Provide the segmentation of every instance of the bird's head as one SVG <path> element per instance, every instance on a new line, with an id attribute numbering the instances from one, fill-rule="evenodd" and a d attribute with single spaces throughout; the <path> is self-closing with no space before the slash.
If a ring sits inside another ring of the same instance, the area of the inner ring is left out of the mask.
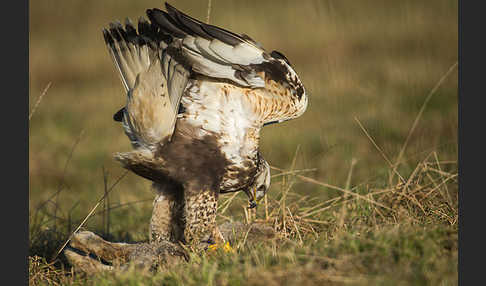
<path id="1" fill-rule="evenodd" d="M 267 161 L 260 157 L 260 159 L 257 168 L 257 173 L 253 182 L 245 191 L 249 199 L 249 204 L 250 204 L 249 208 L 254 208 L 266 194 L 266 193 L 270 186 L 271 177 L 270 174 L 270 167 Z"/>

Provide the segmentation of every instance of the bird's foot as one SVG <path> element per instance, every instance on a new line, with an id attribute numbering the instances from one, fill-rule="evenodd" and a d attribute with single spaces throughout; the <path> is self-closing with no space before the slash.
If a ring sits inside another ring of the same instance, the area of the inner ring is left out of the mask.
<path id="1" fill-rule="evenodd" d="M 232 253 L 235 251 L 228 242 L 224 242 L 226 243 L 218 243 L 210 244 L 208 247 L 207 252 L 210 253 L 214 253 L 221 249 L 223 252 L 228 253 Z"/>

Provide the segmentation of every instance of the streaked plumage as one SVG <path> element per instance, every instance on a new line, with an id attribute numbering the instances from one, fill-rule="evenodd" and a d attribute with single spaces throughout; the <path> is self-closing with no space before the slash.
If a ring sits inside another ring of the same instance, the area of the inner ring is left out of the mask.
<path id="1" fill-rule="evenodd" d="M 185 194 L 177 204 L 184 204 L 184 222 L 180 223 L 184 229 L 184 237 L 188 241 L 188 232 L 213 233 L 218 193 L 245 191 L 249 196 L 251 201 L 263 197 L 270 184 L 270 168 L 259 152 L 259 132 L 264 125 L 286 121 L 301 116 L 306 109 L 308 100 L 303 85 L 287 59 L 279 51 L 268 53 L 257 42 L 245 35 L 239 35 L 221 28 L 200 22 L 166 4 L 167 12 L 156 9 L 147 9 L 147 15 L 150 21 L 140 18 L 137 31 L 128 19 L 123 27 L 118 21 L 103 31 L 104 37 L 128 95 L 126 106 L 114 115 L 115 120 L 122 122 L 124 129 L 134 148 L 133 152 L 119 153 L 115 156 L 125 167 L 142 176 L 153 181 L 160 196 L 166 198 L 176 190 Z M 181 211 L 174 210 L 172 216 L 180 215 Z"/>

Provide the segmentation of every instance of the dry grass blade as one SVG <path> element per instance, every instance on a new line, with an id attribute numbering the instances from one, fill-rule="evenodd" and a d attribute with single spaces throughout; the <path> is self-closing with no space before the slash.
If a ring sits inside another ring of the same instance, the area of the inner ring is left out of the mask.
<path id="1" fill-rule="evenodd" d="M 350 194 L 352 196 L 359 198 L 368 202 L 386 209 L 391 211 L 395 211 L 394 210 L 365 196 L 352 192 L 342 188 L 318 181 L 314 179 L 300 175 L 296 175 L 294 176 L 304 181 L 322 186 L 332 189 L 340 191 L 344 193 Z M 271 168 L 280 171 L 285 171 L 277 167 L 271 166 Z"/>
<path id="2" fill-rule="evenodd" d="M 242 206 L 243 211 L 245 216 L 245 220 L 248 225 L 250 222 L 250 220 L 247 208 L 244 206 Z"/>
<path id="3" fill-rule="evenodd" d="M 417 166 L 412 173 L 406 183 L 403 187 L 397 186 L 396 189 L 400 189 L 403 191 L 399 192 L 399 197 L 405 197 L 410 201 L 417 205 L 422 211 L 425 215 L 425 211 L 423 207 L 413 194 L 409 195 L 408 193 L 407 195 L 407 191 L 414 178 L 418 175 L 419 175 L 419 170 L 423 169 L 424 168 L 420 168 L 424 165 L 422 161 L 422 163 L 417 164 Z"/>
<path id="4" fill-rule="evenodd" d="M 436 190 L 443 185 L 445 185 L 448 181 L 457 177 L 458 177 L 458 174 L 455 174 L 445 179 L 439 184 L 432 189 L 426 194 L 425 193 L 424 198 L 428 197 L 428 196 Z"/>
<path id="5" fill-rule="evenodd" d="M 376 143 L 364 127 L 356 116 L 354 118 L 362 130 L 378 151 L 389 165 L 389 166 L 393 168 L 393 165 L 386 155 Z M 393 169 L 392 171 L 397 174 L 402 181 L 402 182 L 406 182 L 405 181 L 402 176 L 398 173 L 396 169 Z"/>
<path id="6" fill-rule="evenodd" d="M 354 167 L 356 165 L 357 161 L 354 157 L 351 161 L 350 169 L 348 173 L 345 189 L 348 190 L 349 190 L 351 182 L 351 179 Z M 338 224 L 339 228 L 343 227 L 344 225 L 344 221 L 346 214 L 346 204 L 342 204 L 340 212 Z M 344 196 L 343 200 L 344 200 L 349 196 L 346 194 L 342 195 Z"/>
<path id="7" fill-rule="evenodd" d="M 84 128 L 80 133 L 78 137 L 72 147 L 69 155 L 64 167 L 60 182 L 59 181 L 58 191 L 54 194 L 55 200 L 55 208 L 54 215 L 56 216 L 58 209 L 58 201 L 59 195 L 63 189 L 63 185 L 65 184 L 65 177 L 68 166 L 73 156 L 75 150 L 77 146 L 81 140 L 84 134 Z"/>
<path id="8" fill-rule="evenodd" d="M 70 235 L 69 237 L 56 253 L 54 257 L 50 260 L 53 262 L 66 246 L 72 238 L 75 233 L 82 227 L 91 216 L 99 205 L 103 202 L 106 197 L 123 178 L 128 174 L 128 170 L 127 170 L 120 176 L 110 188 L 107 192 L 105 192 L 103 196 L 98 201 L 88 214 L 79 225 Z"/>
<path id="9" fill-rule="evenodd" d="M 293 207 L 294 206 L 299 209 L 300 209 L 299 207 L 301 203 L 308 200 L 309 196 L 310 195 L 304 195 L 306 196 L 301 196 L 300 199 L 297 200 L 292 202 L 289 206 L 289 207 Z M 296 193 L 295 195 L 299 196 L 300 195 Z"/>
<path id="10" fill-rule="evenodd" d="M 313 168 L 309 169 L 305 169 L 297 170 L 282 172 L 278 174 L 272 175 L 271 178 L 273 178 L 286 175 L 292 175 L 294 174 L 308 172 L 317 171 L 317 168 Z"/>
<path id="11" fill-rule="evenodd" d="M 303 244 L 303 240 L 298 227 L 296 222 L 291 212 L 290 208 L 287 207 L 287 210 L 292 221 L 294 228 L 295 229 L 297 234 L 299 238 L 300 243 L 301 247 Z"/>
<path id="12" fill-rule="evenodd" d="M 282 197 L 280 200 L 280 209 L 282 216 L 282 224 L 284 232 L 286 232 L 286 217 L 287 217 L 286 213 L 287 209 L 286 204 L 287 196 L 291 188 L 294 183 L 294 175 L 290 181 L 287 176 L 283 177 L 283 180 L 284 184 L 282 184 L 282 188 L 284 189 L 282 193 Z M 293 173 L 295 167 L 297 155 L 299 151 L 300 147 L 300 145 L 298 145 L 292 160 L 290 172 Z"/>
<path id="13" fill-rule="evenodd" d="M 240 192 L 235 192 L 232 196 L 223 202 L 219 207 L 219 208 L 223 208 L 221 212 L 219 213 L 223 214 L 228 208 L 231 204 L 234 199 L 239 193 Z M 224 205 L 224 209 L 223 207 Z"/>
<path id="14" fill-rule="evenodd" d="M 265 221 L 268 221 L 269 216 L 268 209 L 268 197 L 266 194 L 264 197 L 265 214 Z"/>
<path id="15" fill-rule="evenodd" d="M 117 204 L 115 205 L 111 205 L 105 210 L 102 210 L 94 213 L 93 216 L 98 215 L 103 215 L 104 212 L 107 211 L 108 213 L 112 211 L 113 210 L 120 208 L 137 204 L 142 203 L 150 202 L 154 200 L 152 199 L 144 199 L 142 200 L 132 201 L 130 202 Z"/>
<path id="16" fill-rule="evenodd" d="M 427 170 L 432 171 L 441 175 L 442 176 L 449 176 L 453 175 L 451 173 L 436 169 L 431 167 L 427 167 Z"/>
<path id="17" fill-rule="evenodd" d="M 210 22 L 211 5 L 211 0 L 208 0 L 208 4 L 207 13 L 206 23 L 209 24 Z"/>
<path id="18" fill-rule="evenodd" d="M 318 224 L 329 225 L 329 223 L 325 221 L 315 220 L 316 219 L 301 218 L 302 221 L 314 223 Z"/>
<path id="19" fill-rule="evenodd" d="M 66 173 L 67 169 L 72 158 L 75 150 L 77 146 L 84 134 L 84 129 L 83 129 L 74 143 L 69 154 L 65 164 L 63 170 L 59 184 L 57 190 L 46 200 L 41 203 L 36 207 L 36 211 L 34 213 L 34 221 L 36 221 L 38 213 L 41 209 L 49 203 L 55 204 L 54 205 L 55 209 L 54 213 L 54 217 L 56 217 L 57 213 L 58 205 L 57 200 L 60 193 L 62 192 Z M 55 198 L 55 202 L 51 201 Z"/>
<path id="20" fill-rule="evenodd" d="M 47 263 L 42 257 L 36 256 L 29 256 L 29 285 L 63 285 L 70 284 L 72 277 L 72 271 L 70 277 L 62 270 L 55 267 L 53 263 Z"/>
<path id="21" fill-rule="evenodd" d="M 41 94 L 37 100 L 28 117 L 30 123 L 31 118 L 35 112 L 38 106 L 42 100 L 44 96 L 45 95 L 46 95 L 48 90 L 50 87 L 52 82 L 49 82 L 46 87 Z"/>
<path id="22" fill-rule="evenodd" d="M 62 187 L 64 183 L 65 176 L 67 169 L 68 166 L 73 156 L 75 150 L 77 146 L 81 140 L 84 134 L 85 130 L 83 128 L 80 133 L 78 137 L 74 143 L 71 149 L 70 153 L 66 162 L 64 166 L 63 171 L 59 185 L 59 190 L 63 188 Z"/>
<path id="23" fill-rule="evenodd" d="M 246 232 L 242 242 L 239 243 L 237 247 L 237 249 L 241 249 L 246 243 L 249 233 L 252 229 L 253 227 L 251 224 L 250 226 Z"/>
<path id="24" fill-rule="evenodd" d="M 448 203 L 452 205 L 452 200 L 450 196 L 449 191 L 447 184 L 444 185 L 445 189 L 446 196 Z M 437 153 L 438 152 L 434 152 L 434 155 L 435 161 L 440 172 L 443 172 L 440 165 L 439 160 Z M 444 181 L 443 179 L 442 181 Z"/>
<path id="25" fill-rule="evenodd" d="M 103 225 L 105 228 L 105 234 L 109 234 L 110 233 L 109 228 L 110 230 L 110 205 L 108 193 L 108 174 L 104 167 L 105 166 L 102 166 L 103 180 L 105 198 L 103 206 L 103 217 L 102 215 L 103 221 Z"/>
<path id="26" fill-rule="evenodd" d="M 349 190 L 351 182 L 351 179 L 354 167 L 357 163 L 357 159 L 353 158 L 351 161 L 351 164 L 349 172 L 347 178 L 346 185 L 345 189 Z"/>
<path id="27" fill-rule="evenodd" d="M 299 217 L 304 218 L 311 216 L 314 216 L 318 214 L 335 206 L 337 206 L 341 204 L 343 206 L 347 206 L 345 205 L 354 199 L 349 199 L 347 200 L 336 201 L 328 206 L 321 208 L 305 214 L 303 214 Z M 369 195 L 371 195 L 370 193 Z M 341 196 L 340 198 L 342 198 Z"/>
<path id="28" fill-rule="evenodd" d="M 400 151 L 396 161 L 393 167 L 393 171 L 391 176 L 390 181 L 391 182 L 398 166 L 401 160 L 408 145 L 410 139 L 417 126 L 420 119 L 427 105 L 431 98 L 444 81 L 452 72 L 457 66 L 459 62 L 455 62 L 441 78 L 429 93 L 421 107 L 421 108 L 414 121 L 405 141 Z"/>
<path id="29" fill-rule="evenodd" d="M 342 195 L 340 198 L 339 196 L 334 198 L 333 198 L 317 204 L 311 207 L 305 209 L 301 211 L 301 215 L 304 216 L 308 216 L 306 215 L 317 209 L 321 207 L 326 204 L 335 202 L 342 199 Z"/>

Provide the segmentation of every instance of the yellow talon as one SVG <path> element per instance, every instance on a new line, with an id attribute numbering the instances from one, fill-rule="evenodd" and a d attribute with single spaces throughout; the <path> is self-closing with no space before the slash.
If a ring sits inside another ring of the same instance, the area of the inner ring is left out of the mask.
<path id="1" fill-rule="evenodd" d="M 235 250 L 230 246 L 229 242 L 226 242 L 223 246 L 223 250 L 226 252 L 232 252 Z"/>
<path id="2" fill-rule="evenodd" d="M 220 248 L 222 248 L 225 253 L 232 252 L 235 250 L 230 246 L 229 242 L 227 242 L 222 245 L 216 243 L 208 246 L 208 250 L 209 252 L 213 252 Z"/>

